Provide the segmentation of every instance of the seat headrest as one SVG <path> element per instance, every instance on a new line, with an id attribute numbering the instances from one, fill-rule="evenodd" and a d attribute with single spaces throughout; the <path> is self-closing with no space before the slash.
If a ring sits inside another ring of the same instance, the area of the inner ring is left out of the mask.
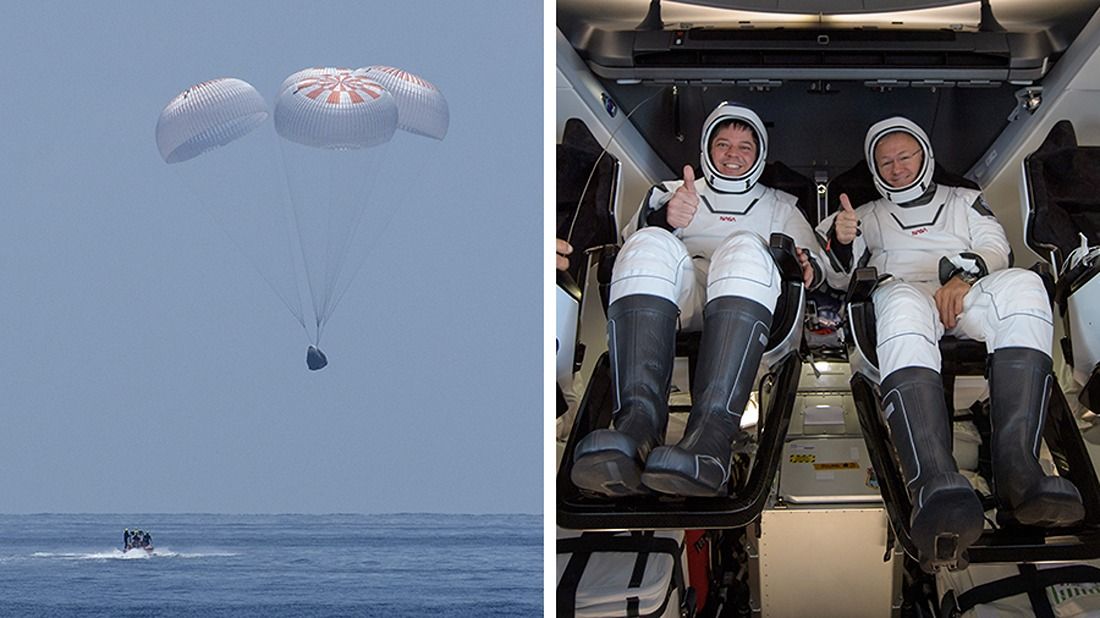
<path id="1" fill-rule="evenodd" d="M 798 199 L 798 206 L 812 227 L 818 223 L 816 208 L 816 186 L 812 180 L 779 161 L 767 162 L 759 181 L 763 185 L 791 194 Z"/>
<path id="2" fill-rule="evenodd" d="M 556 172 L 557 176 L 556 234 L 558 238 L 568 239 L 573 247 L 569 270 L 575 279 L 580 280 L 586 250 L 594 246 L 618 243 L 618 232 L 614 215 L 616 178 L 618 167 L 617 158 L 604 150 L 581 120 L 571 119 L 566 123 L 562 143 L 557 146 Z"/>
<path id="3" fill-rule="evenodd" d="M 1025 158 L 1024 167 L 1028 196 L 1028 209 L 1025 241 L 1029 247 L 1041 256 L 1046 256 L 1052 249 L 1055 253 L 1059 268 L 1067 255 L 1080 244 L 1079 234 L 1084 234 L 1090 245 L 1100 244 L 1100 193 L 1096 189 L 1100 184 L 1100 147 L 1078 146 L 1073 125 L 1065 119 L 1056 123 L 1037 150 Z"/>

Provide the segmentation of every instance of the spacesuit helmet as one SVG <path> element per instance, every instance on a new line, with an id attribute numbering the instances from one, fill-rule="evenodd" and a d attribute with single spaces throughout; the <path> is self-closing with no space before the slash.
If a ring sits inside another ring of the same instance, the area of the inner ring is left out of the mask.
<path id="1" fill-rule="evenodd" d="M 903 204 L 919 198 L 931 187 L 934 170 L 934 155 L 929 138 L 920 127 L 907 118 L 896 116 L 881 121 L 871 126 L 866 135 L 864 149 L 867 162 L 876 188 L 884 198 L 895 204 Z M 874 154 L 876 148 L 882 139 L 895 132 L 902 132 L 914 138 L 922 151 L 922 164 L 912 183 L 902 187 L 892 187 L 879 172 Z"/>
<path id="2" fill-rule="evenodd" d="M 701 136 L 701 164 L 705 181 L 716 191 L 727 193 L 744 193 L 752 189 L 762 175 L 767 155 L 767 133 L 763 122 L 757 114 L 748 108 L 736 103 L 723 102 L 706 118 Z M 756 160 L 744 174 L 734 177 L 722 174 L 711 159 L 710 150 L 710 143 L 721 124 L 731 120 L 739 121 L 750 127 L 755 134 L 757 145 L 757 153 Z"/>

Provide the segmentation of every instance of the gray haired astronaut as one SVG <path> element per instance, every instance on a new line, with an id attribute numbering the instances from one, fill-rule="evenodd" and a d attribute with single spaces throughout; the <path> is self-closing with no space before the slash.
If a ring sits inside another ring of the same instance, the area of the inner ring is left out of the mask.
<path id="1" fill-rule="evenodd" d="M 841 196 L 842 208 L 818 225 L 818 232 L 829 240 L 827 276 L 833 286 L 843 287 L 853 266 L 871 265 L 884 277 L 874 292 L 882 403 L 912 499 L 911 535 L 926 570 L 931 570 L 937 536 L 956 537 L 959 558 L 965 562 L 965 549 L 979 537 L 984 525 L 983 507 L 966 479 L 959 474 L 952 455 L 949 419 L 940 370 L 939 339 L 945 334 L 986 342 L 990 377 L 993 479 L 1000 510 L 1023 523 L 1048 526 L 1070 524 L 1084 516 L 1081 496 L 1067 479 L 1045 476 L 1037 460 L 1041 433 L 1051 386 L 1053 319 L 1044 285 L 1036 273 L 1010 266 L 1010 248 L 1005 233 L 977 190 L 933 183 L 934 154 L 925 131 L 906 118 L 892 117 L 877 123 L 868 130 L 863 149 L 881 198 L 853 209 L 846 196 Z"/>

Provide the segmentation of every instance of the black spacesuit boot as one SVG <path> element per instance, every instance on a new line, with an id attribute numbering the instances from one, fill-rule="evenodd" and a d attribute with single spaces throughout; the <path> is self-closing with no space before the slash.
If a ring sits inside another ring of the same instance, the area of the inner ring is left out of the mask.
<path id="1" fill-rule="evenodd" d="M 880 389 L 883 399 L 883 407 L 911 498 L 910 536 L 918 551 L 921 568 L 931 573 L 943 565 L 953 570 L 967 566 L 966 549 L 980 537 L 984 526 L 984 512 L 977 494 L 965 477 L 959 474 L 952 452 L 952 435 L 941 375 L 937 372 L 923 367 L 907 367 L 893 372 L 882 381 Z"/>
<path id="2" fill-rule="evenodd" d="M 668 418 L 668 398 L 673 364 L 678 308 L 675 303 L 657 296 L 637 294 L 624 297 L 612 303 L 608 309 L 608 336 L 614 397 L 612 428 L 593 431 L 580 440 L 575 449 L 571 479 L 579 487 L 611 496 L 625 496 L 648 493 L 641 483 L 640 476 L 647 457 L 653 448 L 663 440 Z"/>
<path id="3" fill-rule="evenodd" d="M 1045 475 L 1038 461 L 1041 437 L 1053 381 L 1051 356 L 1032 348 L 1013 347 L 997 349 L 990 357 L 989 372 L 991 397 L 992 457 L 994 489 L 999 505 L 999 516 L 1028 525 L 1047 526 L 1064 526 L 1080 521 L 1084 515 L 1082 500 L 1077 488 L 1066 478 Z"/>
<path id="4" fill-rule="evenodd" d="M 727 493 L 731 459 L 731 443 L 740 433 L 740 419 L 753 388 L 758 367 L 767 343 L 772 314 L 764 305 L 745 298 L 725 296 L 711 300 L 705 307 L 701 349 L 692 390 L 692 409 L 683 438 L 674 446 L 659 447 L 649 456 L 642 480 L 647 487 L 663 493 L 692 496 L 718 496 Z"/>

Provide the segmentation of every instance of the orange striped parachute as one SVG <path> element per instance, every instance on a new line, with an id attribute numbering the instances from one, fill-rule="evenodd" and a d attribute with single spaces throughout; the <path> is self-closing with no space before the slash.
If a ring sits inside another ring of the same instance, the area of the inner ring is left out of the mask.
<path id="1" fill-rule="evenodd" d="M 368 66 L 355 72 L 377 82 L 393 95 L 397 103 L 399 115 L 398 128 L 408 132 L 440 140 L 445 137 L 449 123 L 449 108 L 443 95 L 434 85 L 418 76 L 401 69 L 385 66 Z"/>
<path id="2" fill-rule="evenodd" d="M 397 129 L 442 140 L 449 122 L 446 100 L 434 85 L 401 70 L 384 67 L 360 69 L 313 67 L 292 73 L 280 86 L 272 111 L 254 87 L 239 79 L 225 78 L 202 82 L 183 91 L 164 108 L 157 125 L 156 142 L 162 158 L 174 168 L 201 167 L 199 184 L 215 188 L 209 206 L 216 220 L 250 259 L 305 330 L 310 341 L 306 365 L 316 370 L 328 363 L 319 342 L 328 321 L 390 221 L 398 205 L 373 201 L 372 197 L 385 149 Z M 281 152 L 281 160 L 268 161 L 271 151 Z"/>

